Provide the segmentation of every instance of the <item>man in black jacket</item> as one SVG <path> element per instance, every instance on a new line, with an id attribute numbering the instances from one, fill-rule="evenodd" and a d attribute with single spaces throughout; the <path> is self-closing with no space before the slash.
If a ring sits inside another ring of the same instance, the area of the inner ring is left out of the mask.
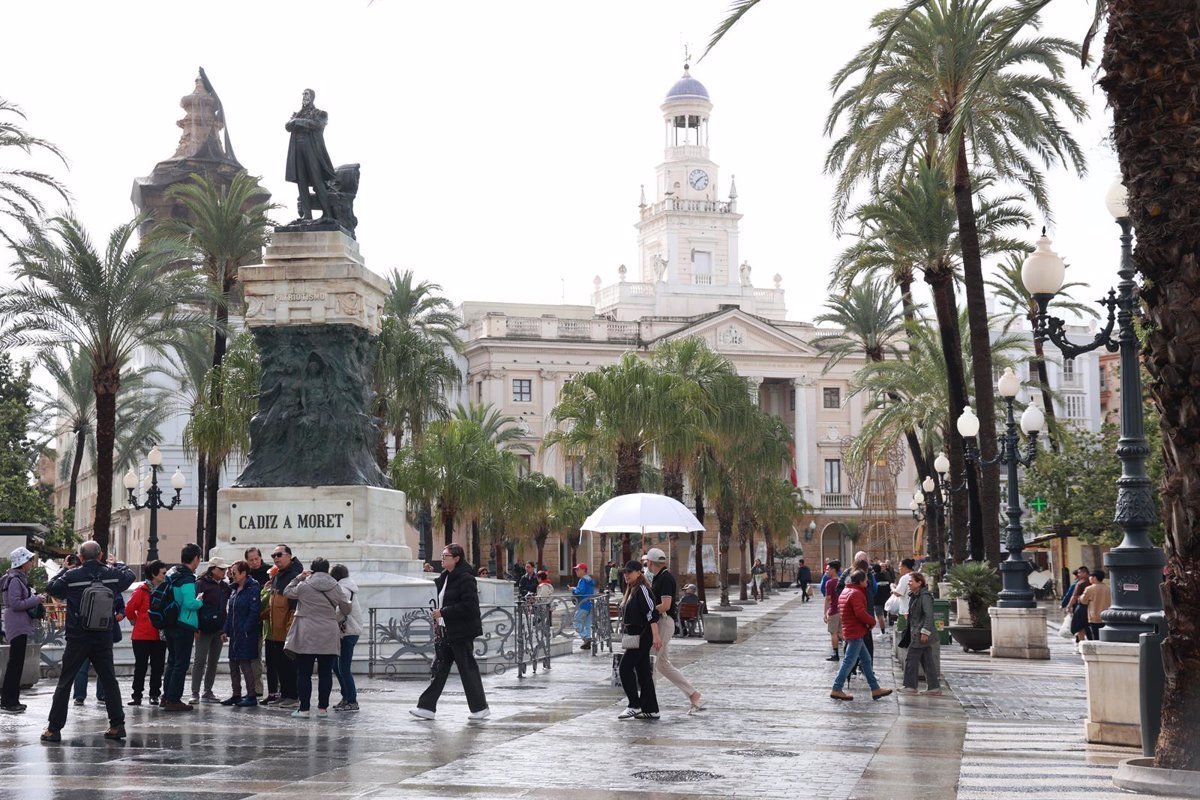
<path id="1" fill-rule="evenodd" d="M 123 705 L 114 670 L 111 619 L 109 630 L 87 630 L 81 615 L 84 593 L 92 585 L 98 583 L 115 592 L 122 592 L 132 584 L 135 575 L 121 561 L 111 568 L 102 562 L 103 551 L 98 543 L 89 540 L 79 547 L 81 566 L 60 571 L 47 585 L 47 594 L 67 601 L 65 641 L 60 674 L 55 690 L 47 727 L 40 737 L 43 742 L 61 742 L 60 731 L 67 721 L 68 701 L 76 675 L 85 661 L 90 661 L 103 688 L 110 727 L 104 734 L 106 739 L 121 740 L 125 738 Z"/>
<path id="2" fill-rule="evenodd" d="M 538 582 L 536 574 L 536 568 L 533 561 L 526 562 L 524 574 L 516 581 L 517 599 L 523 599 L 532 594 L 536 594 Z"/>
<path id="3" fill-rule="evenodd" d="M 435 626 L 435 655 L 430 684 L 420 697 L 416 708 L 410 710 L 410 714 L 420 719 L 431 720 L 435 718 L 437 702 L 443 690 L 452 665 L 457 665 L 470 709 L 469 720 L 484 720 L 490 715 L 478 666 L 473 653 L 474 639 L 483 635 L 477 584 L 472 570 L 465 560 L 465 552 L 461 545 L 451 543 L 444 548 L 442 554 L 443 571 L 435 580 L 436 606 L 432 614 Z"/>

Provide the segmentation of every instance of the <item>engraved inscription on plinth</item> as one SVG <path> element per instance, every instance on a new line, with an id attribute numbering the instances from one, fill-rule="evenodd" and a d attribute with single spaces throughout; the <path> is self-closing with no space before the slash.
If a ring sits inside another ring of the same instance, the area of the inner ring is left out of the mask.
<path id="1" fill-rule="evenodd" d="M 352 499 L 321 499 L 313 498 L 288 501 L 242 501 L 230 503 L 229 527 L 231 543 L 277 540 L 300 543 L 342 541 L 354 541 L 354 504 Z"/>

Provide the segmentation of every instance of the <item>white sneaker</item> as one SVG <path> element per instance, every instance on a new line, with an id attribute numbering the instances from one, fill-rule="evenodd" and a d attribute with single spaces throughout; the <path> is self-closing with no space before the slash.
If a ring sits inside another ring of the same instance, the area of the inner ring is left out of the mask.
<path id="1" fill-rule="evenodd" d="M 307 719 L 311 717 L 310 711 L 304 711 L 297 709 L 292 712 L 290 716 L 294 718 Z"/>
<path id="2" fill-rule="evenodd" d="M 650 720 L 657 720 L 660 718 L 660 714 L 657 712 L 639 712 L 636 716 L 637 719 Z"/>
<path id="3" fill-rule="evenodd" d="M 640 709 L 627 708 L 616 718 L 619 720 L 628 720 L 636 718 L 641 713 Z"/>
<path id="4" fill-rule="evenodd" d="M 474 721 L 486 720 L 490 715 L 490 708 L 485 708 L 479 711 L 470 713 L 467 719 Z"/>
<path id="5" fill-rule="evenodd" d="M 435 720 L 435 712 L 418 707 L 409 710 L 410 715 L 422 720 Z"/>
<path id="6" fill-rule="evenodd" d="M 316 717 L 329 717 L 329 709 L 318 708 L 316 711 Z"/>

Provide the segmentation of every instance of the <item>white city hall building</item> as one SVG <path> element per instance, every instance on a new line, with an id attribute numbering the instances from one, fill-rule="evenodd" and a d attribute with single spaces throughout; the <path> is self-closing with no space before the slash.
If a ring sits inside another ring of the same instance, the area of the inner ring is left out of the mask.
<path id="1" fill-rule="evenodd" d="M 813 532 L 805 523 L 795 535 L 811 564 L 825 557 L 845 557 L 850 546 L 839 521 L 860 516 L 859 504 L 842 464 L 843 439 L 860 432 L 865 397 L 849 397 L 851 377 L 863 366 L 863 358 L 848 358 L 824 375 L 826 361 L 811 343 L 814 337 L 829 330 L 786 319 L 785 293 L 777 273 L 766 287 L 755 287 L 750 266 L 740 252 L 737 192 L 732 175 L 725 185 L 710 152 L 710 117 L 713 106 L 706 88 L 686 71 L 670 89 L 661 107 L 664 124 L 664 160 L 657 166 L 653 198 L 643 189 L 638 211 L 639 260 L 632 274 L 622 265 L 613 284 L 595 276 L 591 305 L 544 305 L 468 301 L 461 304 L 464 384 L 458 399 L 487 404 L 517 419 L 533 452 L 527 466 L 578 490 L 586 480 L 580 461 L 555 448 L 541 449 L 542 438 L 553 426 L 551 415 L 565 384 L 573 375 L 617 362 L 626 351 L 648 356 L 659 341 L 700 336 L 711 349 L 727 357 L 756 390 L 761 408 L 784 419 L 794 440 L 796 486 L 815 511 Z M 896 498 L 891 508 L 900 542 L 910 538 L 914 524 L 907 508 L 915 484 L 910 466 L 896 480 Z M 545 561 L 552 574 L 568 575 L 566 543 L 552 538 L 545 548 Z M 585 538 L 578 556 L 592 565 L 600 556 L 597 543 Z M 676 557 L 688 558 L 686 536 Z M 731 570 L 738 570 L 738 556 L 731 548 Z M 534 551 L 527 546 L 517 557 L 531 559 Z M 715 526 L 705 543 L 715 543 Z"/>

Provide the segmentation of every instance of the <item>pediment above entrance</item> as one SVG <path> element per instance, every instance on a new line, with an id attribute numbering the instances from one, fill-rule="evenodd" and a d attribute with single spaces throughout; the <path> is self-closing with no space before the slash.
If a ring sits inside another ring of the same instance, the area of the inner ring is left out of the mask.
<path id="1" fill-rule="evenodd" d="M 743 353 L 765 355 L 799 355 L 813 357 L 821 357 L 815 349 L 783 328 L 734 308 L 693 322 L 681 323 L 677 329 L 663 332 L 655 341 L 680 339 L 695 335 L 704 339 L 712 350 L 725 354 Z"/>

